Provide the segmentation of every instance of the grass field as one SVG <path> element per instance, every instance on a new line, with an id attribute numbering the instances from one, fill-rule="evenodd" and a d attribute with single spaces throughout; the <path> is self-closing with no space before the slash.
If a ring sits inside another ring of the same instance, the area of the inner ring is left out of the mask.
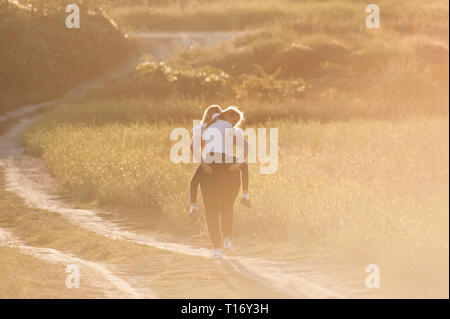
<path id="1" fill-rule="evenodd" d="M 99 11 L 87 6 L 82 6 L 80 15 L 83 22 L 83 27 L 79 29 L 68 29 L 65 24 L 66 17 L 65 8 L 68 3 L 60 0 L 47 1 L 35 0 L 26 0 L 16 1 L 0 0 L 0 113 L 6 112 L 27 104 L 37 103 L 50 100 L 60 96 L 69 89 L 108 70 L 113 66 L 125 60 L 131 53 L 133 49 L 132 43 L 124 38 L 122 33 Z"/>
<path id="2" fill-rule="evenodd" d="M 25 133 L 23 140 L 29 153 L 43 158 L 60 183 L 60 190 L 85 205 L 114 208 L 119 216 L 146 231 L 163 230 L 206 245 L 209 241 L 203 218 L 193 222 L 188 219 L 188 185 L 195 166 L 170 162 L 170 131 L 177 127 L 192 128 L 192 120 L 200 119 L 202 111 L 210 104 L 237 105 L 246 113 L 245 127 L 276 127 L 279 131 L 279 171 L 273 175 L 260 175 L 256 164 L 250 165 L 250 193 L 254 206 L 251 210 L 238 209 L 235 222 L 235 242 L 241 253 L 283 260 L 299 260 L 307 255 L 348 264 L 381 264 L 386 280 L 398 284 L 404 296 L 421 291 L 427 296 L 448 296 L 449 209 L 448 28 L 448 3 L 441 1 L 387 1 L 382 4 L 382 29 L 370 30 L 364 27 L 366 1 L 251 1 L 232 2 L 205 1 L 160 1 L 156 4 L 122 2 L 122 6 L 108 6 L 108 12 L 127 30 L 247 30 L 251 31 L 228 42 L 209 48 L 192 48 L 161 64 L 146 60 L 127 78 L 113 80 L 83 99 L 67 101 L 52 108 Z"/>
<path id="3" fill-rule="evenodd" d="M 150 31 L 167 30 L 177 31 L 198 30 L 239 30 L 290 21 L 294 21 L 306 30 L 310 30 L 314 28 L 336 32 L 342 32 L 349 31 L 355 28 L 363 28 L 363 19 L 359 18 L 366 15 L 364 10 L 368 3 L 364 1 L 341 1 L 337 0 L 321 1 L 308 0 L 302 1 L 283 0 L 279 1 L 269 0 L 207 1 L 203 0 L 197 1 L 122 1 L 118 0 L 114 3 L 109 2 L 109 12 L 124 28 L 141 31 L 146 30 Z M 424 24 L 430 32 L 438 31 L 445 35 L 448 24 L 448 14 L 446 2 L 441 0 L 430 1 L 425 3 L 421 1 L 397 1 L 389 0 L 383 2 L 383 19 L 387 26 L 406 32 L 424 31 Z M 424 22 L 430 18 L 434 20 L 432 24 Z M 342 19 L 344 12 L 346 18 Z"/>
<path id="4" fill-rule="evenodd" d="M 100 100 L 145 97 L 152 100 L 162 97 L 164 104 L 169 92 L 176 97 L 187 94 L 191 97 L 182 113 L 192 106 L 192 97 L 202 104 L 240 104 L 247 112 L 249 121 L 261 122 L 271 118 L 290 117 L 313 117 L 321 119 L 336 119 L 354 117 L 386 118 L 407 116 L 411 114 L 432 115 L 448 115 L 448 47 L 448 3 L 440 0 L 425 2 L 384 1 L 381 7 L 381 29 L 366 29 L 364 22 L 367 15 L 364 1 L 261 1 L 201 1 L 161 2 L 157 4 L 134 7 L 128 3 L 121 6 L 110 6 L 109 12 L 124 29 L 137 24 L 135 31 L 201 30 L 206 31 L 238 29 L 250 31 L 227 42 L 207 48 L 193 46 L 189 49 L 166 61 L 165 66 L 159 68 L 144 63 L 133 78 L 115 83 L 103 92 L 96 92 Z M 241 27 L 230 27 L 233 23 L 245 25 Z M 214 92 L 216 96 L 206 96 L 205 92 Z M 262 12 L 270 17 L 257 17 Z M 144 17 L 136 17 L 133 12 Z M 151 13 L 152 19 L 145 16 Z M 269 99 L 276 100 L 267 104 Z"/>
<path id="5" fill-rule="evenodd" d="M 1 284 L 0 291 L 0 298 L 56 298 L 57 295 L 60 298 L 81 298 L 81 294 L 86 292 L 75 291 L 77 290 L 61 289 L 65 281 L 66 276 L 64 267 L 45 262 L 33 257 L 22 254 L 16 249 L 10 248 L 0 247 L 0 255 L 2 258 L 0 265 L 0 280 Z"/>
<path id="6" fill-rule="evenodd" d="M 279 127 L 279 171 L 274 175 L 258 175 L 257 165 L 251 165 L 251 194 L 255 206 L 252 210 L 237 209 L 235 241 L 242 244 L 248 252 L 261 256 L 285 259 L 303 255 L 307 251 L 321 251 L 347 261 L 376 260 L 381 263 L 401 260 L 421 266 L 430 258 L 428 269 L 445 268 L 448 252 L 448 119 L 419 118 L 400 121 L 377 121 L 357 120 L 332 123 L 280 121 L 262 123 L 261 127 Z M 195 167 L 174 164 L 169 160 L 170 148 L 169 134 L 173 127 L 183 127 L 183 123 L 162 124 L 112 123 L 94 126 L 77 123 L 64 123 L 50 129 L 34 128 L 25 136 L 29 148 L 42 156 L 65 189 L 83 201 L 94 202 L 102 206 L 128 208 L 121 216 L 152 229 L 156 220 L 163 229 L 208 242 L 203 219 L 196 225 L 188 220 L 188 181 Z"/>

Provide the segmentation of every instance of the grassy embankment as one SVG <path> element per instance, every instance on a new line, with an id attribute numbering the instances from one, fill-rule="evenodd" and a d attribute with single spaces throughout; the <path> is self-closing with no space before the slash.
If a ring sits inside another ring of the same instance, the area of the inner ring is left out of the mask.
<path id="1" fill-rule="evenodd" d="M 37 103 L 50 100 L 61 95 L 69 89 L 108 70 L 128 57 L 133 46 L 122 34 L 94 5 L 81 5 L 81 29 L 67 29 L 65 23 L 68 14 L 64 12 L 68 2 L 62 0 L 46 1 L 37 0 L 31 1 L 23 0 L 16 3 L 5 0 L 0 0 L 0 113 L 12 110 L 26 104 Z"/>
<path id="2" fill-rule="evenodd" d="M 172 253 L 140 245 L 104 238 L 71 224 L 58 214 L 42 210 L 29 208 L 24 202 L 15 195 L 5 190 L 3 176 L 0 176 L 0 227 L 10 230 L 27 245 L 37 247 L 52 248 L 77 257 L 102 264 L 108 268 L 130 276 L 123 279 L 135 278 L 136 282 L 131 280 L 132 284 L 139 284 L 139 288 L 149 288 L 161 298 L 245 298 L 270 297 L 266 291 L 252 285 L 225 268 L 218 269 L 214 261 Z M 0 298 L 89 298 L 102 296 L 102 293 L 90 287 L 82 273 L 80 289 L 69 289 L 65 287 L 66 276 L 65 265 L 57 265 L 20 253 L 19 249 L 0 247 Z"/>
<path id="3" fill-rule="evenodd" d="M 84 1 L 81 5 L 81 30 L 70 30 L 65 27 L 65 1 L 20 1 L 20 5 L 0 0 L 0 90 L 0 112 L 7 112 L 25 104 L 46 101 L 60 95 L 72 87 L 98 75 L 123 61 L 130 54 L 133 45 L 126 41 L 120 32 L 97 9 L 96 3 Z M 217 270 L 213 264 L 194 257 L 180 256 L 141 246 L 106 239 L 73 226 L 54 213 L 29 208 L 19 199 L 4 189 L 3 179 L 0 186 L 0 226 L 10 230 L 28 245 L 39 247 L 50 247 L 89 260 L 104 263 L 108 266 L 117 267 L 134 275 L 149 278 L 141 285 L 154 289 L 160 297 L 181 298 L 237 296 L 242 297 L 256 296 L 257 292 L 240 286 L 237 279 L 231 276 L 224 270 Z M 92 297 L 94 292 L 84 285 L 78 290 L 67 290 L 64 285 L 67 274 L 63 266 L 55 265 L 21 253 L 18 249 L 0 247 L 0 298 L 63 298 Z M 14 123 L 10 121 L 1 124 L 2 133 Z M 177 285 L 172 285 L 171 280 L 177 277 Z M 225 282 L 217 280 L 222 277 L 230 279 Z M 176 265 L 179 260 L 183 269 Z"/>

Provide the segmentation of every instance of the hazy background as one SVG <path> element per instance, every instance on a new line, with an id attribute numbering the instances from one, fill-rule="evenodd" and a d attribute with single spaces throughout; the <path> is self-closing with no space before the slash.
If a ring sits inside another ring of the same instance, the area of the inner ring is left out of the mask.
<path id="1" fill-rule="evenodd" d="M 379 264 L 383 275 L 384 297 L 448 297 L 449 124 L 448 120 L 449 14 L 447 1 L 380 1 L 381 29 L 368 29 L 365 25 L 367 1 L 275 1 L 271 0 L 207 1 L 79 1 L 82 10 L 81 30 L 69 30 L 64 27 L 66 1 L 20 1 L 21 6 L 2 0 L 0 6 L 0 111 L 5 112 L 30 103 L 36 103 L 59 97 L 70 88 L 131 60 L 145 51 L 146 55 L 127 77 L 113 77 L 83 98 L 64 100 L 48 110 L 41 119 L 25 133 L 23 140 L 29 154 L 43 158 L 48 168 L 59 182 L 59 192 L 82 206 L 102 207 L 142 233 L 156 230 L 177 234 L 183 240 L 207 246 L 209 241 L 204 220 L 190 221 L 187 215 L 189 180 L 195 165 L 175 165 L 170 160 L 170 131 L 176 127 L 192 128 L 192 120 L 199 118 L 209 104 L 237 105 L 246 113 L 245 127 L 277 127 L 279 131 L 279 171 L 274 175 L 260 176 L 257 164 L 250 166 L 250 194 L 254 206 L 251 210 L 237 209 L 235 224 L 235 244 L 240 254 L 293 262 L 306 259 L 327 265 L 339 276 L 338 269 L 361 273 L 367 264 Z M 202 46 L 188 35 L 181 37 L 188 45 L 172 40 L 151 40 L 143 43 L 135 34 L 177 31 L 202 32 L 200 43 L 219 42 L 210 46 Z"/>

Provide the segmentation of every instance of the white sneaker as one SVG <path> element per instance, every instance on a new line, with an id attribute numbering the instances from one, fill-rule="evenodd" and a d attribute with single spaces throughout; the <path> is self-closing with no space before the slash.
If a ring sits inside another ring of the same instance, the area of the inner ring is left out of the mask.
<path id="1" fill-rule="evenodd" d="M 231 242 L 232 241 L 228 238 L 226 238 L 224 242 L 224 254 L 227 256 L 232 256 L 233 254 L 233 248 Z"/>
<path id="2" fill-rule="evenodd" d="M 215 252 L 212 257 L 213 258 L 221 259 L 223 256 L 222 252 L 222 248 L 218 248 Z"/>
<path id="3" fill-rule="evenodd" d="M 198 210 L 196 206 L 191 206 L 190 209 L 189 215 L 190 217 L 194 217 L 198 214 Z"/>

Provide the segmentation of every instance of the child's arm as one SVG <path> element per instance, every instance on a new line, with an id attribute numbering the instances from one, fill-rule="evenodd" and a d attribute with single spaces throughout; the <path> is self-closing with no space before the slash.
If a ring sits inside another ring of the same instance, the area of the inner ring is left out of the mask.
<path id="1" fill-rule="evenodd" d="M 243 162 L 240 166 L 243 194 L 241 201 L 241 205 L 251 208 L 252 206 L 249 197 L 248 191 L 249 183 L 249 179 L 248 166 L 247 162 Z"/>
<path id="2" fill-rule="evenodd" d="M 197 163 L 200 163 L 201 167 L 202 167 L 204 172 L 210 175 L 212 174 L 212 170 L 211 166 L 207 164 L 203 161 L 202 152 L 204 146 L 204 142 L 201 138 L 201 131 L 199 135 L 198 130 L 194 130 L 194 134 L 190 144 L 190 150 L 192 154 L 193 152 L 193 156 Z"/>
<path id="3" fill-rule="evenodd" d="M 191 206 L 196 206 L 198 188 L 200 181 L 201 173 L 201 169 L 202 171 L 201 165 L 199 165 L 196 170 L 194 174 L 191 179 L 190 184 L 190 198 Z"/>

